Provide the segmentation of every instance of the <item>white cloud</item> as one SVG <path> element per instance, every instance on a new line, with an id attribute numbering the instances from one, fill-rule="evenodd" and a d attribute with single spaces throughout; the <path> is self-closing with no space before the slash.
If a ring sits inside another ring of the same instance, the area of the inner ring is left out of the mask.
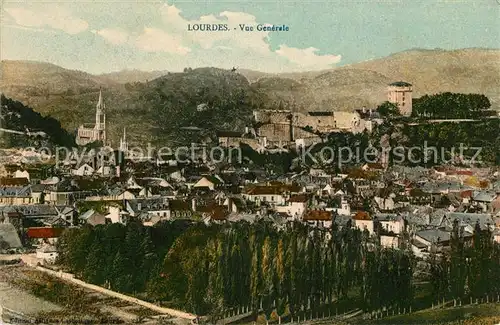
<path id="1" fill-rule="evenodd" d="M 120 29 L 112 28 L 106 28 L 101 30 L 95 31 L 91 31 L 94 33 L 104 38 L 105 40 L 114 45 L 118 45 L 126 43 L 128 41 L 129 37 L 128 33 Z"/>
<path id="2" fill-rule="evenodd" d="M 47 6 L 40 10 L 35 11 L 20 7 L 12 7 L 4 9 L 14 20 L 17 25 L 28 27 L 49 27 L 53 29 L 61 30 L 69 34 L 77 34 L 88 29 L 88 23 L 84 20 L 73 16 L 68 10 L 63 7 L 53 5 L 55 6 Z"/>
<path id="3" fill-rule="evenodd" d="M 259 23 L 267 24 L 257 21 L 256 17 L 248 13 L 224 11 L 217 16 L 211 15 L 200 16 L 198 19 L 190 20 L 184 18 L 181 11 L 174 5 L 165 4 L 159 9 L 164 23 L 164 29 L 169 31 L 170 35 L 177 35 L 179 41 L 193 49 L 193 54 L 197 54 L 201 57 L 207 57 L 217 50 L 223 50 L 229 65 L 239 62 L 244 68 L 263 69 L 274 72 L 285 71 L 297 71 L 307 69 L 319 70 L 329 68 L 340 61 L 341 56 L 335 55 L 320 55 L 316 53 L 320 50 L 311 47 L 303 49 L 291 47 L 283 44 L 275 52 L 271 48 L 269 42 L 269 31 L 242 32 L 239 25 L 255 26 Z M 226 32 L 187 31 L 188 25 L 192 26 L 196 24 L 227 24 L 230 30 Z M 214 56 L 209 56 L 215 60 Z"/>
<path id="4" fill-rule="evenodd" d="M 164 52 L 176 54 L 186 54 L 190 52 L 190 49 L 182 45 L 181 40 L 177 37 L 163 31 L 159 29 L 153 28 L 145 28 L 142 35 L 138 37 L 135 43 L 138 48 L 147 52 Z"/>
<path id="5" fill-rule="evenodd" d="M 233 12 L 225 11 L 220 13 L 218 17 L 211 15 L 200 16 L 199 19 L 193 20 L 184 19 L 181 15 L 181 11 L 173 5 L 165 4 L 160 10 L 166 29 L 182 36 L 182 39 L 190 44 L 197 45 L 204 49 L 209 49 L 219 45 L 226 46 L 230 46 L 234 48 L 244 48 L 263 53 L 269 52 L 269 46 L 267 39 L 269 32 L 242 32 L 239 27 L 240 24 L 251 25 L 257 25 L 256 17 L 250 14 L 239 12 Z M 192 26 L 196 24 L 227 24 L 231 30 L 225 32 L 187 31 L 188 25 Z"/>
<path id="6" fill-rule="evenodd" d="M 289 47 L 285 45 L 281 45 L 279 49 L 275 51 L 279 55 L 286 58 L 290 61 L 298 65 L 307 68 L 316 66 L 329 67 L 341 61 L 341 55 L 319 55 L 315 53 L 320 50 L 315 48 L 311 47 L 305 49 L 301 49 Z"/>
<path id="7" fill-rule="evenodd" d="M 133 15 L 126 11 L 134 9 L 135 5 L 125 6 L 126 9 L 111 6 L 106 10 L 100 10 L 102 4 L 76 6 L 76 1 L 67 5 L 59 4 L 39 6 L 27 4 L 17 4 L 10 8 L 6 8 L 2 27 L 9 27 L 9 33 L 15 34 L 15 29 L 24 29 L 40 32 L 77 34 L 89 29 L 89 25 L 83 17 L 91 22 L 95 20 L 96 24 L 91 32 L 103 38 L 107 43 L 117 46 L 127 45 L 126 51 L 112 51 L 104 53 L 99 57 L 107 57 L 108 62 L 94 63 L 104 71 L 108 70 L 112 59 L 124 66 L 142 69 L 164 69 L 172 71 L 181 71 L 186 67 L 194 67 L 211 66 L 225 68 L 237 67 L 272 72 L 319 70 L 329 68 L 340 61 L 340 56 L 329 54 L 320 55 L 318 49 L 312 47 L 304 48 L 293 47 L 288 44 L 281 44 L 277 50 L 271 45 L 270 38 L 274 41 L 281 36 L 279 32 L 258 31 L 246 32 L 240 30 L 240 25 L 255 26 L 260 23 L 268 25 L 266 21 L 259 21 L 256 16 L 245 12 L 223 11 L 217 14 L 207 14 L 188 20 L 177 6 L 162 3 L 136 8 L 143 8 L 142 13 L 134 11 Z M 188 24 L 228 24 L 229 31 L 218 32 L 188 31 Z M 74 38 L 74 46 L 78 48 L 83 37 Z M 109 48 L 100 48 L 96 52 L 109 50 Z M 144 51 L 155 55 L 144 56 Z M 289 26 L 292 30 L 287 33 L 293 33 L 294 26 Z M 95 15 L 104 11 L 106 15 Z"/>

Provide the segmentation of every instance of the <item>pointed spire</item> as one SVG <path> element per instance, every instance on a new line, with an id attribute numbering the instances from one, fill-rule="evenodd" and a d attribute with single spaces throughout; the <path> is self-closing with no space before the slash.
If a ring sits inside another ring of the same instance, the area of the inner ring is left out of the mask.
<path id="1" fill-rule="evenodd" d="M 126 141 L 126 127 L 124 127 L 123 132 L 123 140 Z"/>
<path id="2" fill-rule="evenodd" d="M 100 87 L 99 98 L 97 105 L 98 108 L 104 108 L 104 106 L 102 94 L 102 87 Z"/>

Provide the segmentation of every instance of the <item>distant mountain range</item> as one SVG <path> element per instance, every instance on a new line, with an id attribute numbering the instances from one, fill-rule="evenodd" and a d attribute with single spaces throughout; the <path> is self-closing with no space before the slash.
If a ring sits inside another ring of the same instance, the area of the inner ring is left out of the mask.
<path id="1" fill-rule="evenodd" d="M 231 121 L 218 121 L 226 128 L 238 128 L 250 115 L 248 111 L 258 106 L 270 108 L 282 106 L 296 110 L 350 110 L 362 107 L 375 107 L 386 99 L 386 87 L 388 83 L 399 80 L 410 82 L 414 87 L 414 97 L 442 92 L 482 93 L 489 97 L 494 109 L 500 109 L 500 50 L 487 49 L 439 50 L 422 50 L 418 49 L 401 52 L 382 58 L 323 71 L 296 73 L 272 74 L 242 69 L 232 72 L 219 69 L 196 69 L 186 73 L 171 73 L 164 71 L 147 72 L 132 70 L 96 75 L 62 68 L 53 64 L 29 61 L 2 61 L 1 68 L 0 90 L 8 97 L 18 100 L 42 113 L 59 119 L 64 127 L 70 130 L 85 122 L 92 122 L 99 88 L 103 88 L 108 109 L 108 120 L 111 124 L 112 137 L 116 142 L 123 127 L 128 126 L 127 132 L 132 137 L 141 135 L 140 141 L 162 138 L 166 130 L 161 127 L 163 118 L 168 119 L 169 109 L 176 114 L 195 112 L 195 105 L 210 102 L 220 109 L 235 110 L 243 120 L 231 126 Z M 244 107 L 237 108 L 239 97 L 244 98 Z M 196 120 L 186 119 L 182 121 L 192 124 Z M 216 118 L 225 118 L 219 110 Z M 210 121 L 210 125 L 216 126 L 217 121 Z M 150 126 L 157 131 L 146 130 Z M 187 105 L 184 109 L 178 105 Z"/>

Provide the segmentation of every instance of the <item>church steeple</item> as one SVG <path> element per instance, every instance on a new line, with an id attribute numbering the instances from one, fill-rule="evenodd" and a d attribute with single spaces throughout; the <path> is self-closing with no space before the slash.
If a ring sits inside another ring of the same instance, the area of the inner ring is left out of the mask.
<path id="1" fill-rule="evenodd" d="M 120 151 L 124 152 L 124 153 L 128 152 L 128 144 L 126 138 L 126 129 L 124 126 L 123 132 L 123 136 L 120 140 Z"/>
<path id="2" fill-rule="evenodd" d="M 102 95 L 102 88 L 100 88 L 99 97 L 97 105 L 97 109 L 99 109 L 103 110 L 105 108 Z"/>
<path id="3" fill-rule="evenodd" d="M 96 106 L 96 113 L 95 128 L 94 126 L 95 132 L 96 132 L 94 141 L 101 141 L 105 146 L 106 144 L 106 124 L 105 107 L 102 94 L 102 88 L 100 88 L 98 102 Z"/>

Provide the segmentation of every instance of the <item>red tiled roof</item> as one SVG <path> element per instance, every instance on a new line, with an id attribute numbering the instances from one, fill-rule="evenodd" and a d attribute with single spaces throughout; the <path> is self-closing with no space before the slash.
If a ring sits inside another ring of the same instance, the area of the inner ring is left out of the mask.
<path id="1" fill-rule="evenodd" d="M 229 213 L 225 207 L 221 206 L 215 206 L 210 213 L 210 215 L 211 219 L 216 220 L 226 220 Z"/>
<path id="2" fill-rule="evenodd" d="M 355 220 L 371 220 L 370 214 L 364 211 L 357 211 L 357 212 L 353 218 Z"/>
<path id="3" fill-rule="evenodd" d="M 473 193 L 473 191 L 471 190 L 466 190 L 461 192 L 460 193 L 460 197 L 463 198 L 468 198 L 472 197 Z"/>
<path id="4" fill-rule="evenodd" d="M 303 215 L 303 220 L 308 221 L 332 221 L 332 214 L 330 211 L 320 210 L 311 210 L 307 212 Z"/>
<path id="5" fill-rule="evenodd" d="M 445 172 L 447 173 L 445 174 L 450 175 L 458 175 L 473 176 L 473 172 L 468 170 L 449 170 Z"/>
<path id="6" fill-rule="evenodd" d="M 28 228 L 27 234 L 29 238 L 55 238 L 60 237 L 60 236 L 64 229 L 62 228 L 42 227 L 31 227 L 33 228 Z"/>

